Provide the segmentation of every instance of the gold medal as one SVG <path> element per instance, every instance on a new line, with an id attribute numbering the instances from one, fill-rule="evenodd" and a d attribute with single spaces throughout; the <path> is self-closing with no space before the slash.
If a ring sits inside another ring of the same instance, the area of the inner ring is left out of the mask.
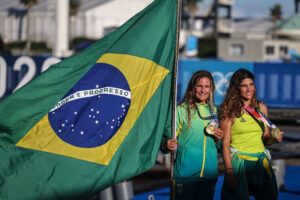
<path id="1" fill-rule="evenodd" d="M 272 137 L 277 138 L 280 136 L 280 132 L 281 132 L 279 128 L 273 128 L 271 131 L 271 133 Z"/>
<path id="2" fill-rule="evenodd" d="M 211 135 L 213 135 L 215 130 L 214 126 L 212 125 L 208 125 L 206 128 L 206 132 Z"/>

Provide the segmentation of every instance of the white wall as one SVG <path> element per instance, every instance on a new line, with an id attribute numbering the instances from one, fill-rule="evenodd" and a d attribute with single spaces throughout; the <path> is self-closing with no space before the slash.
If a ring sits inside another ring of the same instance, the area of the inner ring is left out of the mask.
<path id="1" fill-rule="evenodd" d="M 104 29 L 107 28 L 116 26 L 116 28 L 120 26 L 137 13 L 143 9 L 154 0 L 116 0 L 104 4 L 101 6 L 91 9 L 84 13 L 85 22 L 86 26 L 85 28 L 86 34 L 85 32 L 86 37 L 91 38 L 96 38 L 94 39 L 100 38 L 104 36 Z"/>
<path id="2" fill-rule="evenodd" d="M 71 18 L 70 33 L 71 38 L 78 37 L 84 37 L 96 39 L 101 39 L 104 35 L 104 28 L 113 27 L 119 27 L 129 19 L 150 4 L 154 0 L 113 0 L 83 12 L 79 12 L 77 16 Z M 47 12 L 41 12 L 33 11 L 31 14 L 31 28 L 30 33 L 32 41 L 46 41 L 49 47 L 53 47 L 55 42 L 55 10 L 52 8 L 55 7 L 54 0 L 47 0 Z M 7 11 L 0 11 L 0 33 L 3 39 L 7 42 L 26 39 L 26 14 L 23 18 L 21 25 L 22 29 L 21 34 L 21 38 L 19 38 L 20 26 L 20 17 L 12 16 L 8 16 Z"/>

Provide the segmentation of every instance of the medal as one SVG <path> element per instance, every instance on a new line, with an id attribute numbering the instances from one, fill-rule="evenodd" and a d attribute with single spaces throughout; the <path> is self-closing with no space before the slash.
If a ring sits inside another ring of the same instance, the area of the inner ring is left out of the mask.
<path id="1" fill-rule="evenodd" d="M 281 132 L 279 128 L 273 128 L 271 131 L 271 136 L 275 138 L 278 138 L 280 136 L 280 132 Z"/>
<path id="2" fill-rule="evenodd" d="M 210 120 L 211 118 L 212 122 L 211 120 L 210 122 L 205 128 L 206 133 L 210 135 L 214 135 L 215 129 L 215 127 L 217 127 L 219 123 L 219 121 L 216 115 L 213 111 L 214 110 L 210 110 L 210 112 L 211 116 L 206 117 L 202 117 L 196 105 L 197 111 L 197 112 L 199 116 L 202 120 Z"/>
<path id="3" fill-rule="evenodd" d="M 281 133 L 280 129 L 275 126 L 275 124 L 274 124 L 259 110 L 257 111 L 261 114 L 260 115 L 254 110 L 250 107 L 248 106 L 244 106 L 245 109 L 251 114 L 268 126 L 272 128 L 271 132 L 271 136 L 274 138 L 278 138 L 280 135 L 280 131 Z"/>
<path id="4" fill-rule="evenodd" d="M 213 135 L 215 131 L 215 127 L 213 125 L 209 125 L 206 127 L 206 131 L 209 135 Z"/>

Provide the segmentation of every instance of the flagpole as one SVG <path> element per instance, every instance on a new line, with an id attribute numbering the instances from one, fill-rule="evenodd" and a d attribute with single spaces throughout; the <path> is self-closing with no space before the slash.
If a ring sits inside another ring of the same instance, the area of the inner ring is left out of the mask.
<path id="1" fill-rule="evenodd" d="M 182 5 L 181 4 L 182 0 L 177 0 L 177 20 L 176 37 L 175 56 L 174 62 L 173 75 L 174 79 L 173 86 L 173 95 L 172 114 L 172 138 L 174 138 L 177 136 L 175 135 L 176 129 L 176 112 L 177 92 L 177 73 L 178 67 L 179 47 L 179 41 L 181 22 L 181 9 Z M 171 165 L 170 169 L 171 179 L 171 183 L 170 198 L 171 200 L 175 200 L 175 189 L 174 170 L 174 165 L 175 155 L 175 151 L 171 151 Z"/>

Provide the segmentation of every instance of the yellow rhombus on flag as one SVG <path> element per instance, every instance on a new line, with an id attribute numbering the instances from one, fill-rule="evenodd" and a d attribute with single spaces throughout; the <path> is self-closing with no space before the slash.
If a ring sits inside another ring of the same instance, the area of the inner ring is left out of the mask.
<path id="1" fill-rule="evenodd" d="M 53 66 L 0 103 L 0 197 L 4 199 L 44 199 L 86 199 L 90 196 L 109 186 L 137 175 L 150 169 L 155 163 L 161 141 L 162 135 L 171 127 L 172 87 L 176 36 L 177 14 L 177 0 L 156 0 L 114 32 L 94 44 L 79 54 L 69 58 Z"/>

